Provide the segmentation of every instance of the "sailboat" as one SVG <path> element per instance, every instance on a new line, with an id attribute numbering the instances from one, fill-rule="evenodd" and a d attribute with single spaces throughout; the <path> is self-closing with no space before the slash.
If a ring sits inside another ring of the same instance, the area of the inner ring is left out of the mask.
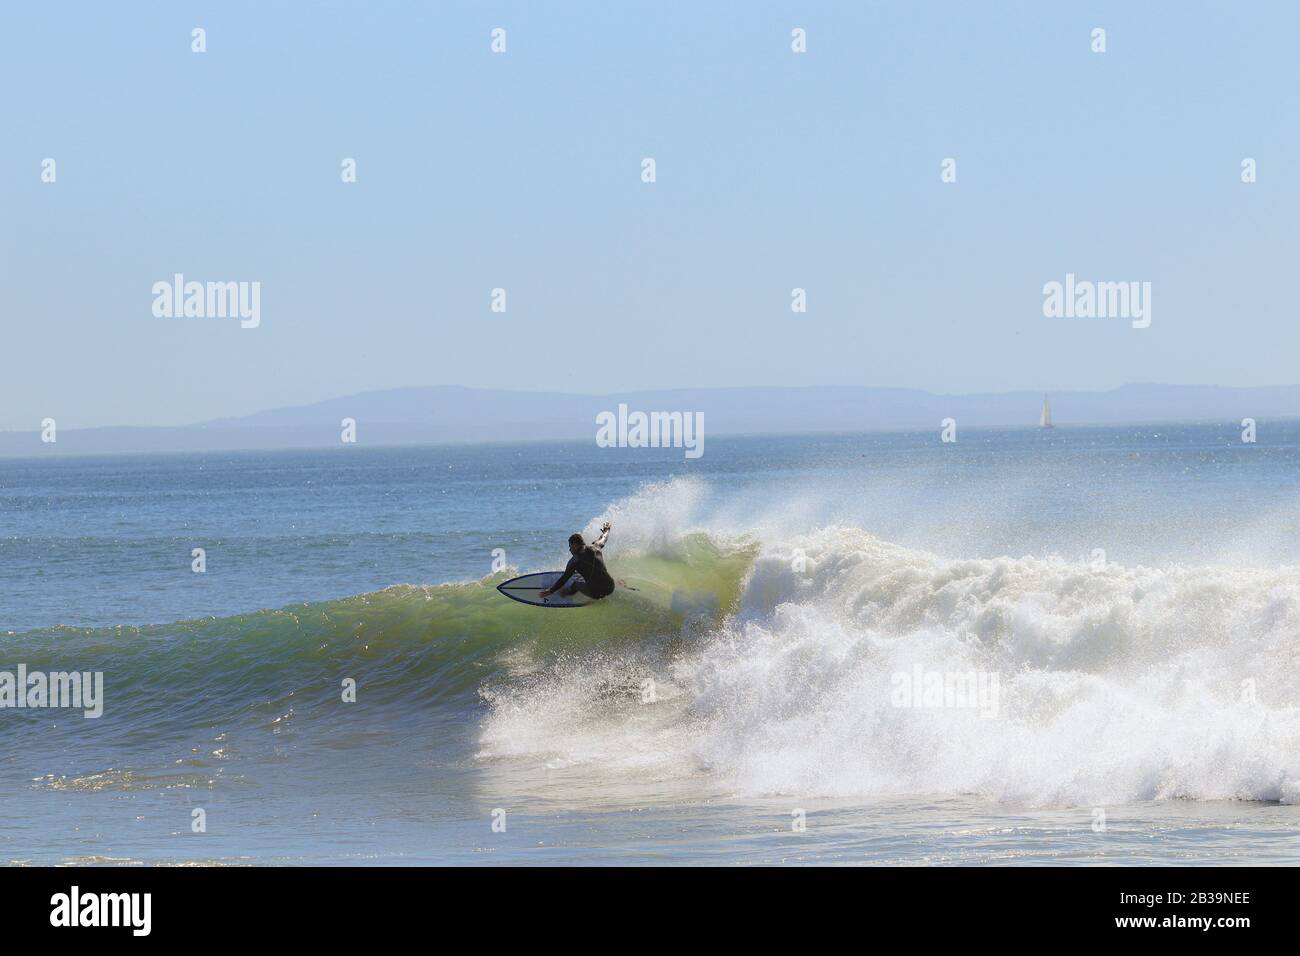
<path id="1" fill-rule="evenodd" d="M 1044 397 L 1040 419 L 1040 428 L 1053 428 L 1050 402 L 1046 395 Z"/>

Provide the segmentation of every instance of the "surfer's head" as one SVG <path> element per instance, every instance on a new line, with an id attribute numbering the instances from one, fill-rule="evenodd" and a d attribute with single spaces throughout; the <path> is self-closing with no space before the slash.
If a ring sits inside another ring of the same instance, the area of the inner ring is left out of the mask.
<path id="1" fill-rule="evenodd" d="M 581 534 L 575 533 L 569 537 L 568 542 L 571 554 L 576 555 L 582 552 L 585 545 L 584 539 Z"/>

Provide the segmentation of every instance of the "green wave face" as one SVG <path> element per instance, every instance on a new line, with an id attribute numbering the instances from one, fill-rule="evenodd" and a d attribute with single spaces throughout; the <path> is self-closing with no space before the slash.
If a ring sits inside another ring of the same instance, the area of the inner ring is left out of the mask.
<path id="1" fill-rule="evenodd" d="M 401 585 L 358 596 L 222 618 L 191 620 L 162 625 L 99 629 L 57 628 L 18 635 L 8 641 L 0 668 L 12 670 L 21 661 L 31 670 L 103 671 L 105 717 L 77 724 L 77 731 L 120 746 L 185 736 L 197 728 L 221 728 L 232 722 L 273 722 L 339 707 L 345 678 L 356 682 L 357 705 L 364 713 L 404 717 L 452 700 L 476 700 L 475 690 L 513 658 L 579 654 L 627 642 L 672 639 L 689 627 L 711 626 L 736 607 L 755 549 L 749 546 L 723 547 L 701 533 L 674 541 L 671 555 L 611 558 L 611 571 L 634 590 L 621 588 L 607 599 L 580 609 L 538 609 L 510 600 L 494 588 L 512 574 L 497 574 L 475 582 L 430 586 Z M 14 734 L 47 732 L 49 712 L 18 712 L 5 726 Z"/>

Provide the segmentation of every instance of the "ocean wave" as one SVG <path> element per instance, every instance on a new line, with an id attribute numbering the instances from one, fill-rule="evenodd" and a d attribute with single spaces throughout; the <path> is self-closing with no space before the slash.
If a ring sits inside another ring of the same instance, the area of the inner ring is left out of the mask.
<path id="1" fill-rule="evenodd" d="M 8 657 L 32 668 L 104 671 L 105 716 L 78 726 L 114 755 L 173 739 L 223 762 L 239 760 L 239 745 L 216 744 L 211 732 L 235 725 L 317 741 L 333 753 L 348 739 L 370 746 L 396 726 L 409 734 L 422 717 L 470 729 L 479 762 L 633 775 L 640 779 L 707 778 L 714 787 L 746 796 L 972 795 L 1036 805 L 1099 806 L 1154 799 L 1300 801 L 1300 568 L 1144 567 L 1040 557 L 951 558 L 891 543 L 860 527 L 836 525 L 794 534 L 770 521 L 711 528 L 699 518 L 707 491 L 696 482 L 674 481 L 646 488 L 592 521 L 614 518 L 619 534 L 609 556 L 612 571 L 636 587 L 580 612 L 547 612 L 507 601 L 493 587 L 516 569 L 477 581 L 431 586 L 403 585 L 352 597 L 230 617 L 133 628 L 56 628 L 7 638 Z M 48 712 L 13 712 L 4 725 L 10 740 L 46 732 Z M 121 780 L 78 773 L 52 776 L 49 787 L 121 785 Z M 357 681 L 357 704 L 340 704 L 340 685 L 347 677 Z"/>

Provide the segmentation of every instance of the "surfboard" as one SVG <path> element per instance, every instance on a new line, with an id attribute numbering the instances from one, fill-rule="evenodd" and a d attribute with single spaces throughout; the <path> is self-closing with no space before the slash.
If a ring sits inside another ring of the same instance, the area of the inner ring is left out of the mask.
<path id="1" fill-rule="evenodd" d="M 539 595 L 542 590 L 554 584 L 564 573 L 560 571 L 552 571 L 524 575 L 508 580 L 497 586 L 498 591 L 515 601 L 535 606 L 549 608 L 565 608 L 580 607 L 590 603 L 592 599 L 584 594 L 576 593 L 570 596 L 563 596 L 557 593 L 544 598 Z M 579 574 L 570 580 L 581 580 Z"/>

